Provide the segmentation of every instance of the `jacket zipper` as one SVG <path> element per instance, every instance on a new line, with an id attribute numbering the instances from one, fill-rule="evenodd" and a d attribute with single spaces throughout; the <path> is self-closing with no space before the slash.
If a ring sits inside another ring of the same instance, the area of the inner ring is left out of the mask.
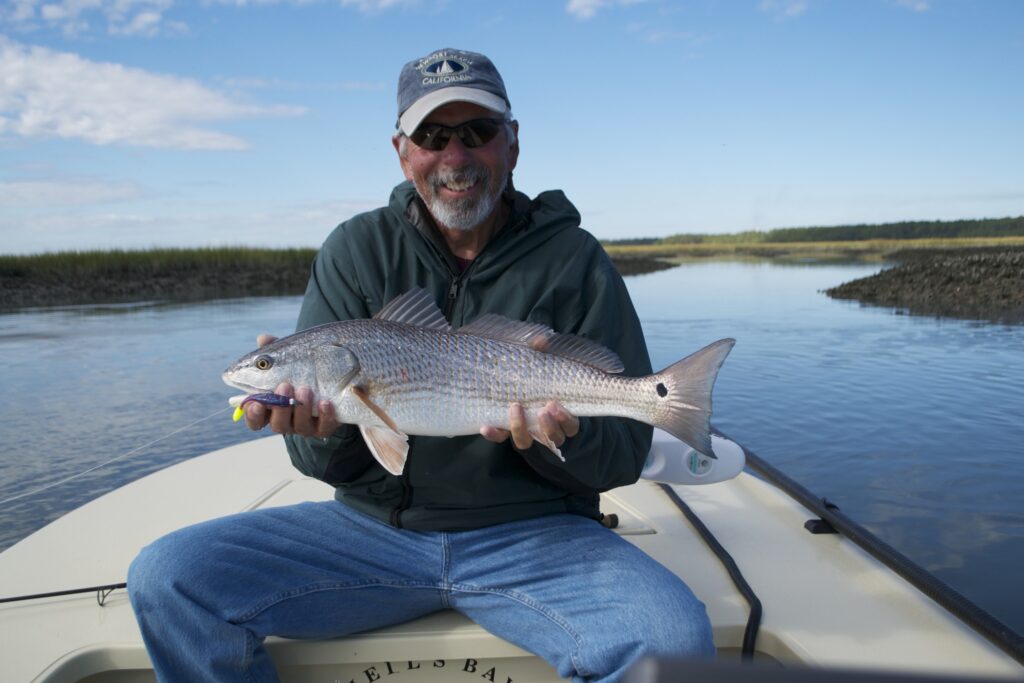
<path id="1" fill-rule="evenodd" d="M 452 319 L 455 303 L 457 299 L 461 282 L 461 275 L 457 276 L 453 276 L 449 286 L 443 312 L 444 316 L 450 323 Z"/>

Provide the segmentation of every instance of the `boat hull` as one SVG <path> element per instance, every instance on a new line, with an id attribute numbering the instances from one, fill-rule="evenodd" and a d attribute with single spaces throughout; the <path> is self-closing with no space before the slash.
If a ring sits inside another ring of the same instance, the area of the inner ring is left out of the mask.
<path id="1" fill-rule="evenodd" d="M 673 487 L 729 551 L 764 604 L 764 614 L 755 649 L 758 657 L 786 664 L 1021 677 L 1023 667 L 841 535 L 810 535 L 803 525 L 813 515 L 778 489 L 746 473 L 733 479 L 709 485 Z M 268 437 L 216 451 L 158 472 L 96 499 L 0 553 L 0 583 L 4 597 L 123 582 L 129 564 L 142 546 L 173 529 L 214 517 L 255 508 L 332 498 L 332 488 L 293 470 L 280 437 Z M 268 640 L 268 648 L 285 681 L 372 681 L 401 673 L 401 681 L 467 680 L 469 675 L 497 681 L 554 681 L 560 679 L 543 661 L 487 632 L 458 614 L 443 612 L 405 624 L 340 639 L 317 641 Z M 99 605 L 95 593 L 0 604 L 0 654 L 5 680 L 47 682 L 153 681 L 154 677 L 124 590 L 115 590 Z M 643 481 L 602 495 L 602 510 L 619 516 L 618 532 L 684 579 L 707 606 L 719 652 L 729 657 L 739 651 L 749 610 L 720 563 L 658 484 Z"/>

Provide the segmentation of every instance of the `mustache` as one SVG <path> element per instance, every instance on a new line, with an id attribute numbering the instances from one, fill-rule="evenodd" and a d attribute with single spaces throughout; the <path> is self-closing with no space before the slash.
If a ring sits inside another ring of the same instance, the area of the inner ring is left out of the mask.
<path id="1" fill-rule="evenodd" d="M 429 174 L 428 181 L 435 190 L 450 183 L 468 184 L 479 183 L 487 183 L 490 177 L 490 172 L 485 166 L 473 165 L 455 169 L 440 169 Z"/>

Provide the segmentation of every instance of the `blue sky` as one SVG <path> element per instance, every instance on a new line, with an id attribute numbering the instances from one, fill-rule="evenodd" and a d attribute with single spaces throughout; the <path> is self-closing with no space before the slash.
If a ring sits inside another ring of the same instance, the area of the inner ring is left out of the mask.
<path id="1" fill-rule="evenodd" d="M 517 186 L 530 194 L 560 188 L 579 206 L 588 230 L 605 239 L 902 220 L 1001 217 L 1024 213 L 1024 1 L 1002 0 L 560 0 L 512 3 L 462 0 L 0 0 L 0 254 L 119 247 L 242 245 L 262 247 L 317 246 L 334 225 L 357 212 L 381 205 L 402 175 L 390 141 L 395 121 L 395 83 L 402 64 L 443 46 L 487 53 L 502 71 L 522 130 Z"/>

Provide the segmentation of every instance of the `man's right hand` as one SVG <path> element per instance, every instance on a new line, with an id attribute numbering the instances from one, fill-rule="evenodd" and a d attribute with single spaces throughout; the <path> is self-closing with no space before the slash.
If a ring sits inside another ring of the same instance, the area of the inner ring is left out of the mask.
<path id="1" fill-rule="evenodd" d="M 275 387 L 274 393 L 295 398 L 298 404 L 294 406 L 276 407 L 266 406 L 258 402 L 249 402 L 245 407 L 245 420 L 248 427 L 255 432 L 261 430 L 269 424 L 272 431 L 281 434 L 295 434 L 300 436 L 326 438 L 333 434 L 340 425 L 335 415 L 333 404 L 323 399 L 317 403 L 318 415 L 314 417 L 312 413 L 316 397 L 310 388 L 304 386 L 296 389 L 286 382 Z M 277 339 L 269 334 L 260 334 L 257 339 L 257 345 L 261 348 Z"/>

